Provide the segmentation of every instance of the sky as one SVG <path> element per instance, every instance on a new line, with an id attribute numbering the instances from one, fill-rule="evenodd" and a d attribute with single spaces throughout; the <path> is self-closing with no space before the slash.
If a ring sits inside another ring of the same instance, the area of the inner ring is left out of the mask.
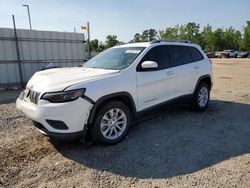
<path id="1" fill-rule="evenodd" d="M 250 0 L 161 0 L 52 0 L 0 0 L 0 27 L 6 27 L 13 28 L 12 19 L 12 14 L 15 14 L 17 28 L 28 29 L 29 25 L 27 11 L 23 4 L 28 4 L 30 8 L 32 28 L 36 30 L 47 30 L 73 32 L 75 27 L 76 32 L 85 32 L 79 27 L 86 24 L 88 20 L 90 23 L 90 35 L 91 39 L 96 38 L 104 42 L 108 34 L 116 35 L 120 41 L 127 42 L 132 39 L 135 33 L 142 33 L 143 30 L 152 28 L 157 30 L 162 30 L 168 27 L 172 27 L 178 24 L 186 24 L 189 22 L 194 22 L 199 23 L 202 27 L 208 24 L 212 25 L 213 29 L 220 27 L 226 28 L 232 26 L 238 30 L 242 31 L 247 20 L 250 20 Z"/>

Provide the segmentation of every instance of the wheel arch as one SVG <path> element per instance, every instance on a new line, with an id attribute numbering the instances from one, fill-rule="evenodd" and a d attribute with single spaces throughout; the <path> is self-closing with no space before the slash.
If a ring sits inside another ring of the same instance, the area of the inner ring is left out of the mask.
<path id="1" fill-rule="evenodd" d="M 88 121 L 88 123 L 89 125 L 93 123 L 94 121 L 94 119 L 99 108 L 105 104 L 110 101 L 120 101 L 126 104 L 130 110 L 131 112 L 132 118 L 134 118 L 136 113 L 136 107 L 133 98 L 130 93 L 126 92 L 117 92 L 119 93 L 114 93 L 106 95 L 97 100 L 94 104 L 93 108 L 91 110 L 90 115 Z"/>
<path id="2" fill-rule="evenodd" d="M 195 94 L 195 92 L 199 86 L 200 83 L 203 82 L 207 84 L 209 87 L 211 91 L 211 89 L 213 84 L 212 81 L 211 76 L 207 74 L 208 75 L 204 75 L 200 77 L 199 78 L 196 84 L 193 94 Z"/>

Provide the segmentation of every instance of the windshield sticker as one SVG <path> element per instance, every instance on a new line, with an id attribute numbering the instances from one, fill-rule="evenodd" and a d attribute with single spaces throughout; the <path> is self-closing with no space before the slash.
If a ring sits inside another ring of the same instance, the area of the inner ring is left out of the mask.
<path id="1" fill-rule="evenodd" d="M 125 53 L 132 53 L 136 54 L 140 53 L 141 50 L 126 50 Z"/>

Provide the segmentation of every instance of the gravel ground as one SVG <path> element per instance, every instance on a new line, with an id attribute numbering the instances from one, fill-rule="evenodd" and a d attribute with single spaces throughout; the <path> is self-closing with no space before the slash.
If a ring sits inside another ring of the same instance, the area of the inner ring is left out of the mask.
<path id="1" fill-rule="evenodd" d="M 42 135 L 32 126 L 32 122 L 16 109 L 14 102 L 21 90 L 0 91 L 0 187 L 250 187 L 250 64 L 250 60 L 236 60 L 213 60 L 214 68 L 214 86 L 211 96 L 212 100 L 207 111 L 203 113 L 194 112 L 185 107 L 162 111 L 135 126 L 124 141 L 114 146 L 101 146 L 95 145 L 87 148 L 79 142 L 69 143 L 52 141 Z"/>

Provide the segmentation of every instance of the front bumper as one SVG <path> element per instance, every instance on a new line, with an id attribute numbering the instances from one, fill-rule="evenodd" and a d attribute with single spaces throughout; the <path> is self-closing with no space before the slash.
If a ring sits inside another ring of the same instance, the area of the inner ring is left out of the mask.
<path id="1" fill-rule="evenodd" d="M 29 101 L 23 100 L 25 99 L 18 98 L 16 102 L 16 107 L 20 110 L 27 116 L 31 119 L 38 124 L 42 125 L 43 128 L 36 126 L 41 133 L 47 135 L 51 137 L 67 139 L 65 138 L 70 137 L 79 137 L 83 133 L 87 126 L 88 118 L 93 104 L 82 98 L 76 100 L 71 102 L 61 103 L 51 103 L 45 100 L 39 100 L 37 105 Z M 57 129 L 49 124 L 48 120 L 60 121 L 66 124 L 67 129 Z"/>
<path id="2" fill-rule="evenodd" d="M 87 130 L 87 126 L 84 126 L 84 129 L 81 131 L 70 133 L 57 133 L 48 131 L 41 123 L 34 121 L 33 122 L 34 126 L 44 135 L 49 137 L 50 138 L 60 140 L 69 141 L 73 141 L 79 139 L 84 139 L 86 135 Z"/>

